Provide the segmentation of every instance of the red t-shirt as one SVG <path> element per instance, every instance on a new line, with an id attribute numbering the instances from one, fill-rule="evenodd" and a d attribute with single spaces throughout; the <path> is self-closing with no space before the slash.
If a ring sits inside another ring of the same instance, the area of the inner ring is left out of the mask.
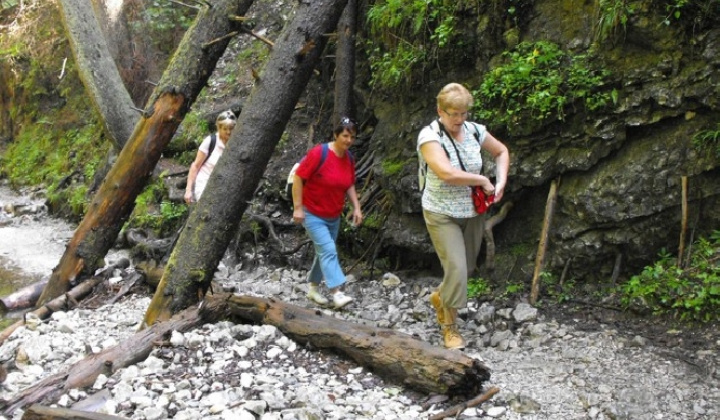
<path id="1" fill-rule="evenodd" d="M 335 218 L 340 216 L 344 207 L 346 191 L 355 184 L 355 176 L 354 163 L 347 152 L 343 158 L 339 158 L 329 147 L 324 163 L 318 168 L 321 158 L 323 144 L 313 147 L 301 161 L 296 173 L 303 181 L 303 206 L 311 213 L 317 216 L 327 218 Z"/>

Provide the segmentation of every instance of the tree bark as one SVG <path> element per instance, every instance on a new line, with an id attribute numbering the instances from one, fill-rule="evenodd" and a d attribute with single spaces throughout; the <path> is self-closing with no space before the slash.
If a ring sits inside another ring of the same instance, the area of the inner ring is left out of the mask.
<path id="1" fill-rule="evenodd" d="M 138 115 L 132 108 L 134 104 L 122 81 L 119 72 L 110 52 L 93 10 L 93 6 L 90 0 L 60 0 L 63 23 L 76 61 L 80 78 L 84 85 L 89 97 L 97 110 L 103 117 L 106 129 L 117 150 L 121 150 L 132 134 Z"/>
<path id="2" fill-rule="evenodd" d="M 336 124 L 342 116 L 346 116 L 355 118 L 355 108 L 353 99 L 355 76 L 355 48 L 357 9 L 357 0 L 348 0 L 345 8 L 338 24 L 337 31 L 338 35 L 337 40 L 334 97 L 334 110 L 332 123 Z"/>
<path id="3" fill-rule="evenodd" d="M 274 325 L 288 337 L 301 344 L 310 344 L 316 348 L 333 350 L 350 358 L 360 365 L 370 369 L 384 379 L 422 392 L 469 396 L 475 396 L 481 391 L 483 382 L 490 378 L 490 371 L 482 363 L 458 351 L 448 350 L 443 347 L 434 346 L 397 331 L 358 324 L 330 316 L 325 316 L 322 312 L 285 303 L 277 300 L 246 296 L 222 294 L 206 298 L 216 306 L 221 302 L 227 302 L 227 312 L 243 320 L 259 324 Z"/>
<path id="4" fill-rule="evenodd" d="M 13 293 L 2 298 L 0 298 L 0 314 L 4 314 L 11 311 L 30 308 L 34 306 L 48 281 L 49 280 L 45 279 L 22 288 Z"/>
<path id="5" fill-rule="evenodd" d="M 163 277 L 145 315 L 145 326 L 168 319 L 173 314 L 194 304 L 208 289 L 214 273 L 231 240 L 260 180 L 298 100 L 311 76 L 327 41 L 326 35 L 336 27 L 347 0 L 317 0 L 310 2 L 299 2 L 292 21 L 288 23 L 276 42 L 265 68 L 256 81 L 222 157 L 214 169 L 204 193 L 191 213 L 165 268 Z"/>
<path id="6" fill-rule="evenodd" d="M 77 362 L 65 370 L 48 377 L 17 394 L 10 400 L 0 402 L 0 408 L 9 419 L 15 410 L 22 408 L 35 403 L 52 403 L 63 393 L 70 389 L 87 387 L 92 385 L 100 374 L 110 375 L 118 370 L 146 359 L 156 344 L 173 331 L 186 332 L 205 324 L 217 321 L 222 312 L 208 305 L 201 313 L 195 308 L 189 308 L 177 315 L 167 322 L 155 325 L 151 328 L 139 332 L 125 340 L 120 344 L 96 354 L 91 355 Z"/>
<path id="7" fill-rule="evenodd" d="M 93 273 L 115 241 L 124 221 L 128 218 L 134 206 L 135 199 L 142 191 L 165 147 L 169 142 L 190 106 L 194 102 L 225 50 L 230 38 L 219 38 L 237 29 L 238 23 L 230 20 L 228 16 L 245 14 L 253 0 L 219 0 L 200 11 L 193 25 L 186 34 L 154 93 L 150 98 L 142 119 L 137 124 L 130 138 L 93 199 L 86 215 L 75 232 L 39 300 L 40 305 L 60 295 L 69 289 L 71 282 L 79 280 L 84 276 Z"/>

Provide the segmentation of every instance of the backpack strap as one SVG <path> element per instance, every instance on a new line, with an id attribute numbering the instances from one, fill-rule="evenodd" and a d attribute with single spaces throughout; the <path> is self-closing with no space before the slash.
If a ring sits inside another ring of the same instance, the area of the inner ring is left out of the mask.
<path id="1" fill-rule="evenodd" d="M 215 147 L 216 143 L 216 134 L 212 132 L 211 136 L 208 153 L 201 167 L 205 164 L 210 157 Z"/>

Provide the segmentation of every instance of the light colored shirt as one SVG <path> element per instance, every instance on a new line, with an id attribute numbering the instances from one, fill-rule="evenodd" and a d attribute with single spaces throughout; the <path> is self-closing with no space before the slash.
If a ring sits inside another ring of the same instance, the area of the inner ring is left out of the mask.
<path id="1" fill-rule="evenodd" d="M 463 127 L 463 138 L 461 142 L 454 141 L 441 131 L 436 120 L 431 124 L 423 128 L 418 135 L 417 150 L 420 165 L 426 165 L 419 148 L 424 144 L 430 142 L 437 142 L 444 147 L 452 166 L 462 170 L 458 157 L 458 153 L 467 172 L 480 174 L 482 169 L 481 146 L 485 139 L 486 126 L 470 122 L 466 122 Z M 473 204 L 470 186 L 457 186 L 448 184 L 443 181 L 428 167 L 424 190 L 422 196 L 422 206 L 425 210 L 457 218 L 468 218 L 478 216 Z M 453 141 L 456 147 L 453 147 Z"/>
<path id="2" fill-rule="evenodd" d="M 199 199 L 203 192 L 207 184 L 209 178 L 215 166 L 222 155 L 226 145 L 219 139 L 219 133 L 216 133 L 216 142 L 211 155 L 200 168 L 196 177 L 194 189 L 195 199 Z M 211 140 L 211 136 L 207 136 L 202 142 L 199 147 L 199 151 L 203 152 L 207 157 Z"/>

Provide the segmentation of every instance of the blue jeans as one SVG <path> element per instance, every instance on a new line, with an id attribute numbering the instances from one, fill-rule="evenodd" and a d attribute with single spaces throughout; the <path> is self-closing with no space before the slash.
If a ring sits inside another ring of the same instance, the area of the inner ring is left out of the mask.
<path id="1" fill-rule="evenodd" d="M 305 210 L 305 219 L 304 226 L 308 234 L 314 245 L 315 253 L 314 260 L 308 278 L 311 283 L 319 284 L 324 276 L 328 288 L 333 289 L 345 283 L 345 276 L 340 265 L 336 244 L 336 240 L 339 232 L 340 222 L 340 217 L 328 219 L 316 216 Z"/>

